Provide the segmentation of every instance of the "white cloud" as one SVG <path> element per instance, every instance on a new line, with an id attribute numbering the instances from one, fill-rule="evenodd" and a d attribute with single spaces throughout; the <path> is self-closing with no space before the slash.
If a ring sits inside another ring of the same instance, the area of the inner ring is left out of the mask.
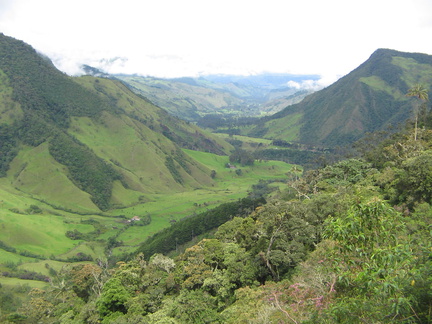
<path id="1" fill-rule="evenodd" d="M 293 81 L 289 81 L 287 84 L 288 87 L 293 88 L 299 90 L 312 90 L 316 91 L 321 89 L 337 81 L 340 76 L 334 75 L 329 75 L 325 76 L 321 76 L 321 78 L 317 80 L 303 80 L 300 82 Z"/>
<path id="2" fill-rule="evenodd" d="M 403 51 L 432 53 L 432 43 L 426 41 L 432 33 L 432 3 L 428 0 L 363 0 L 350 1 L 342 0 L 310 0 L 306 1 L 276 0 L 261 1 L 253 0 L 220 0 L 216 2 L 207 0 L 125 0 L 121 1 L 103 0 L 79 0 L 69 1 L 47 0 L 0 0 L 0 30 L 7 35 L 23 40 L 52 58 L 57 66 L 68 73 L 76 73 L 81 63 L 104 67 L 110 72 L 136 73 L 160 76 L 196 75 L 202 73 L 231 73 L 250 74 L 264 71 L 322 75 L 321 84 L 332 82 L 338 77 L 348 73 L 362 63 L 378 48 L 390 48 Z M 106 64 L 109 60 L 117 57 L 127 58 Z"/>
<path id="3" fill-rule="evenodd" d="M 287 84 L 288 87 L 296 89 L 300 89 L 302 88 L 302 84 L 298 82 L 294 81 L 289 81 Z"/>

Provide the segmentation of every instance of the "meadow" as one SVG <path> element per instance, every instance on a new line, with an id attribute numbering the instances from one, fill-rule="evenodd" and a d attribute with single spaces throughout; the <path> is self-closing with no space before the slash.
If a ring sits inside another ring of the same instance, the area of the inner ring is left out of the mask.
<path id="1" fill-rule="evenodd" d="M 282 180 L 286 178 L 286 174 L 290 171 L 292 166 L 286 163 L 278 161 L 256 161 L 253 166 L 240 166 L 235 169 L 225 167 L 229 160 L 228 156 L 219 156 L 214 154 L 189 150 L 183 150 L 189 155 L 212 170 L 216 172 L 215 179 L 215 184 L 213 186 L 167 195 L 159 194 L 149 195 L 151 201 L 146 203 L 127 208 L 117 210 L 112 213 L 115 215 L 123 215 L 129 219 L 137 215 L 151 215 L 151 225 L 139 227 L 132 226 L 119 235 L 118 239 L 122 241 L 126 247 L 119 247 L 115 252 L 124 252 L 128 250 L 127 246 L 135 247 L 149 236 L 166 227 L 170 226 L 170 222 L 178 221 L 185 217 L 199 213 L 223 203 L 237 200 L 246 196 L 250 190 L 252 185 L 256 184 L 260 180 Z M 235 174 L 237 169 L 242 169 L 242 175 Z"/>
<path id="2" fill-rule="evenodd" d="M 227 167 L 230 157 L 184 149 L 185 153 L 214 172 L 213 185 L 168 194 L 160 193 L 148 193 L 141 203 L 96 214 L 77 214 L 45 203 L 23 193 L 17 200 L 18 191 L 9 192 L 11 186 L 2 185 L 2 181 L 11 181 L 6 178 L 0 179 L 0 193 L 3 199 L 0 203 L 0 240 L 10 251 L 0 249 L 1 265 L 2 270 L 13 269 L 32 271 L 46 275 L 51 268 L 57 271 L 80 255 L 90 255 L 94 260 L 107 258 L 106 242 L 110 240 L 121 242 L 120 246 L 114 246 L 109 253 L 113 255 L 120 255 L 133 252 L 146 238 L 186 217 L 197 214 L 224 203 L 234 201 L 247 196 L 252 186 L 260 180 L 282 180 L 272 185 L 281 186 L 293 166 L 279 161 L 257 161 L 251 166 Z M 130 220 L 135 216 L 152 219 L 149 225 L 138 226 Z M 65 236 L 66 232 L 75 230 L 89 238 L 74 240 Z M 22 285 L 23 279 L 0 277 L 0 284 L 14 282 Z M 40 212 L 31 214 L 31 206 L 37 206 Z"/>

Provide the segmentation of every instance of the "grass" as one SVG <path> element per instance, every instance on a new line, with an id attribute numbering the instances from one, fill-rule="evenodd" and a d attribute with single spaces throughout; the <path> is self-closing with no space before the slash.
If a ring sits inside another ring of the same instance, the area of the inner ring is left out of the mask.
<path id="1" fill-rule="evenodd" d="M 261 143 L 266 145 L 270 145 L 272 141 L 268 139 L 258 138 L 251 137 L 240 135 L 231 135 L 223 133 L 213 133 L 216 135 L 225 139 L 230 139 L 239 140 L 245 143 L 256 143 L 260 144 Z"/>
<path id="2" fill-rule="evenodd" d="M 395 98 L 397 100 L 399 100 L 403 98 L 403 94 L 402 94 L 395 88 L 389 85 L 383 80 L 380 78 L 376 76 L 371 76 L 369 77 L 363 77 L 359 79 L 359 81 L 364 83 L 374 89 L 377 90 L 383 91 Z"/>
<path id="3" fill-rule="evenodd" d="M 2 230 L 0 233 L 0 240 L 22 252 L 25 251 L 44 256 L 56 255 L 64 253 L 74 247 L 77 243 L 65 237 L 66 231 L 76 229 L 84 232 L 89 230 L 90 225 L 80 224 L 65 224 L 63 216 L 45 215 L 29 215 L 15 214 L 10 211 L 0 215 L 0 221 L 2 224 Z"/>
<path id="4" fill-rule="evenodd" d="M 25 251 L 41 255 L 48 256 L 52 254 L 61 253 L 66 251 L 73 247 L 73 243 L 69 242 L 71 240 L 65 240 L 65 232 L 75 228 L 83 230 L 89 225 L 77 225 L 67 224 L 64 222 L 66 214 L 61 214 L 54 215 L 52 208 L 28 196 L 5 185 L 8 179 L 2 178 L 0 181 L 0 195 L 2 199 L 0 202 L 0 240 L 21 252 Z M 25 212 L 32 205 L 37 205 L 45 212 L 42 214 L 36 214 L 30 215 Z"/>
<path id="5" fill-rule="evenodd" d="M 301 126 L 302 126 L 300 122 L 303 115 L 302 113 L 296 113 L 285 117 L 268 121 L 265 126 L 268 127 L 268 131 L 265 136 L 266 138 L 277 139 L 283 139 L 289 142 L 298 140 L 300 130 Z"/>
<path id="6" fill-rule="evenodd" d="M 197 189 L 169 195 L 151 195 L 152 201 L 129 208 L 120 209 L 114 212 L 115 214 L 124 215 L 129 219 L 136 215 L 150 215 L 152 220 L 150 225 L 146 226 L 131 226 L 118 237 L 125 245 L 135 246 L 143 241 L 149 236 L 166 227 L 170 226 L 170 221 L 177 221 L 186 216 L 199 213 L 223 203 L 236 200 L 245 197 L 253 184 L 255 184 L 261 179 L 267 180 L 276 179 L 284 179 L 292 166 L 280 161 L 255 162 L 255 166 L 239 167 L 244 174 L 240 176 L 236 175 L 235 170 L 224 167 L 229 161 L 228 156 L 219 156 L 214 154 L 189 150 L 184 150 L 188 155 L 216 172 L 215 182 L 214 186 Z M 115 250 L 115 254 L 133 250 L 129 247 L 120 247 Z"/>
<path id="7" fill-rule="evenodd" d="M 68 263 L 51 260 L 43 260 L 43 261 L 24 263 L 18 266 L 18 269 L 36 272 L 48 276 L 49 274 L 49 269 L 51 268 L 58 272 L 65 266 L 68 264 Z"/>
<path id="8" fill-rule="evenodd" d="M 48 274 L 49 266 L 57 271 L 66 263 L 48 259 L 52 256 L 64 260 L 80 253 L 90 254 L 93 258 L 105 258 L 105 240 L 111 237 L 123 242 L 123 246 L 114 249 L 114 255 L 133 252 L 147 237 L 170 225 L 172 221 L 178 221 L 187 216 L 199 213 L 223 203 L 233 201 L 246 196 L 252 185 L 257 183 L 260 179 L 284 179 L 286 173 L 290 171 L 291 165 L 279 161 L 257 162 L 252 166 L 236 166 L 243 171 L 239 177 L 234 170 L 224 167 L 229 161 L 228 156 L 221 156 L 209 153 L 187 150 L 183 150 L 186 155 L 208 171 L 215 170 L 217 174 L 210 185 L 192 186 L 184 187 L 184 191 L 162 192 L 150 191 L 140 197 L 135 197 L 136 201 L 129 206 L 115 209 L 99 215 L 94 214 L 82 215 L 57 209 L 9 185 L 16 177 L 20 177 L 26 168 L 38 170 L 40 164 L 47 161 L 46 148 L 42 146 L 37 148 L 30 148 L 22 153 L 11 169 L 8 177 L 0 179 L 0 229 L 0 240 L 21 252 L 26 251 L 45 257 L 45 260 L 37 260 L 1 250 L 0 251 L 1 264 L 16 264 L 22 269 Z M 96 228 L 90 224 L 83 224 L 82 221 L 92 218 L 99 223 L 98 227 L 102 232 L 96 239 L 88 242 L 66 238 L 65 233 L 75 229 L 83 233 L 93 232 Z M 144 226 L 129 226 L 125 221 L 135 216 L 146 216 L 151 215 L 151 224 Z M 39 149 L 40 159 L 31 164 L 30 162 L 22 169 L 22 165 L 26 160 L 25 156 L 32 149 Z M 42 210 L 42 214 L 28 214 L 28 207 L 35 204 Z M 135 191 L 123 189 L 113 191 L 118 195 L 126 195 Z M 17 280 L 8 282 L 22 283 Z"/>
<path id="9" fill-rule="evenodd" d="M 432 70 L 430 65 L 426 64 L 422 64 L 411 58 L 397 57 L 392 57 L 392 64 L 396 65 L 404 70 L 403 79 L 409 86 L 418 83 L 425 84 L 429 84 L 432 82 L 431 77 Z M 404 94 L 394 88 L 378 77 L 374 76 L 366 77 L 360 79 L 360 81 L 368 85 L 374 89 L 383 91 L 392 96 L 397 100 L 402 100 L 405 98 Z"/>
<path id="10" fill-rule="evenodd" d="M 37 147 L 23 147 L 16 158 L 12 162 L 7 176 L 7 180 L 3 180 L 4 189 L 11 184 L 21 191 L 17 194 L 22 197 L 24 191 L 29 193 L 41 200 L 49 200 L 52 205 L 60 205 L 64 208 L 72 209 L 83 212 L 96 212 L 97 208 L 90 199 L 88 194 L 80 190 L 73 184 L 64 171 L 65 167 L 54 160 L 50 155 L 48 149 L 48 144 L 45 143 Z"/>
<path id="11" fill-rule="evenodd" d="M 403 75 L 403 79 L 407 84 L 410 87 L 417 83 L 424 84 L 430 84 L 432 81 L 431 77 L 432 71 L 432 67 L 428 64 L 422 64 L 411 58 L 393 57 L 392 60 L 392 64 L 396 65 L 400 67 L 405 70 Z"/>
<path id="12" fill-rule="evenodd" d="M 2 264 L 20 264 L 26 262 L 33 262 L 35 259 L 27 257 L 26 257 L 0 249 L 0 259 Z"/>
<path id="13" fill-rule="evenodd" d="M 24 193 L 7 186 L 8 179 L 2 178 L 0 181 L 0 196 L 2 199 L 0 202 L 0 240 L 10 247 L 14 247 L 17 251 L 17 254 L 4 251 L 0 249 L 0 264 L 11 262 L 15 264 L 31 262 L 34 259 L 24 257 L 18 254 L 22 252 L 28 252 L 48 258 L 52 255 L 63 258 L 72 256 L 79 252 L 84 252 L 95 257 L 104 257 L 103 248 L 94 247 L 92 242 L 73 241 L 64 235 L 67 231 L 76 229 L 84 234 L 95 230 L 91 224 L 82 224 L 81 221 L 92 218 L 99 222 L 103 228 L 112 230 L 113 224 L 116 224 L 120 230 L 123 226 L 118 220 L 110 216 L 90 215 L 81 215 L 57 210 L 52 207 L 30 197 Z M 26 210 L 32 205 L 37 205 L 44 211 L 40 214 L 27 214 Z M 13 212 L 12 210 L 19 211 L 20 213 Z"/>
<path id="14" fill-rule="evenodd" d="M 50 284 L 46 282 L 39 281 L 33 280 L 26 280 L 15 278 L 4 277 L 0 277 L 0 283 L 4 288 L 9 287 L 25 286 L 29 286 L 31 288 L 39 288 L 41 289 L 49 287 Z"/>
<path id="15" fill-rule="evenodd" d="M 184 186 L 196 187 L 210 183 L 210 179 L 207 172 L 198 168 L 194 168 L 190 160 L 186 162 L 190 169 L 195 171 L 193 179 L 188 173 L 183 172 L 184 185 L 180 185 L 171 177 L 166 165 L 166 152 L 175 152 L 177 148 L 163 136 L 151 131 L 143 125 L 134 124 L 134 122 L 126 117 L 122 118 L 106 114 L 97 123 L 88 118 L 73 118 L 71 134 L 86 144 L 100 156 L 113 163 L 113 166 L 123 173 L 129 189 L 126 189 L 117 182 L 113 187 L 113 202 L 121 207 L 138 204 L 142 197 L 146 200 L 150 199 L 148 195 L 160 193 L 166 194 L 185 190 Z"/>

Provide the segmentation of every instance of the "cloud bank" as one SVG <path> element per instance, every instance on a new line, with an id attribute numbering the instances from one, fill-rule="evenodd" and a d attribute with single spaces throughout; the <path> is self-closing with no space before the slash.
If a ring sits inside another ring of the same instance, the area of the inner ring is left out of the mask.
<path id="1" fill-rule="evenodd" d="M 304 80 L 300 82 L 293 81 L 289 81 L 287 84 L 288 87 L 293 88 L 299 90 L 311 90 L 316 91 L 321 89 L 337 81 L 341 76 L 337 75 L 321 75 L 320 79 L 318 80 Z"/>
<path id="2" fill-rule="evenodd" d="M 0 30 L 7 35 L 23 40 L 51 58 L 57 67 L 69 74 L 79 74 L 81 64 L 91 65 L 111 73 L 133 73 L 163 77 L 192 76 L 203 74 L 256 74 L 262 72 L 321 75 L 323 84 L 348 73 L 365 61 L 377 48 L 389 48 L 402 51 L 427 53 L 432 54 L 432 42 L 427 42 L 432 32 L 432 2 L 428 0 L 411 0 L 409 4 L 404 0 L 325 0 L 296 1 L 276 0 L 261 1 L 255 0 L 220 0 L 216 2 L 197 0 L 124 0 L 120 2 L 111 0 L 37 0 L 0 0 Z M 301 87 L 314 87 L 318 85 L 304 83 Z"/>

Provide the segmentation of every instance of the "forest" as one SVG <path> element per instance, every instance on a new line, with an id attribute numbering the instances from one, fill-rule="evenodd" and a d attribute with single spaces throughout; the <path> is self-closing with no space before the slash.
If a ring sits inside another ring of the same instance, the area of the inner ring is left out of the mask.
<path id="1" fill-rule="evenodd" d="M 304 101 L 309 107 L 300 115 L 302 104 L 264 119 L 254 129 L 249 118 L 239 118 L 233 123 L 224 117 L 212 116 L 201 119 L 202 126 L 226 132 L 228 140 L 204 132 L 192 124 L 171 116 L 117 81 L 88 77 L 74 79 L 64 75 L 29 46 L 0 34 L 0 116 L 0 172 L 2 193 L 0 323 L 415 323 L 432 323 L 432 114 L 428 106 L 427 90 L 421 84 L 408 89 L 414 79 L 430 85 L 430 69 L 422 65 L 412 69 L 413 61 L 428 64 L 432 61 L 422 55 L 403 57 L 387 50 L 377 51 L 369 61 L 330 87 Z M 343 151 L 334 146 L 348 143 L 365 135 L 352 127 L 365 116 L 363 131 L 373 131 L 353 145 L 354 150 L 341 159 Z M 396 125 L 408 115 L 415 116 L 398 130 L 383 131 L 384 122 Z M 355 97 L 363 98 L 363 107 L 373 107 L 372 112 L 359 114 Z M 267 141 L 241 141 L 246 137 L 233 134 L 264 136 Z M 318 137 L 321 123 L 337 127 L 323 129 L 326 137 Z M 349 107 L 343 114 L 335 113 L 335 107 Z M 178 211 L 168 204 L 168 199 L 184 209 Z M 337 118 L 329 123 L 322 123 L 325 117 Z M 343 124 L 349 133 L 337 133 Z M 307 139 L 320 139 L 319 145 Z M 299 123 L 307 116 L 309 123 Z M 274 159 L 303 166 L 289 165 Z"/>
<path id="2" fill-rule="evenodd" d="M 51 271 L 50 288 L 46 290 L 32 288 L 22 304 L 18 299 L 17 294 L 0 288 L 2 323 L 430 323 L 432 319 L 432 246 L 430 238 L 432 227 L 432 113 L 428 112 L 421 120 L 411 121 L 399 132 L 385 136 L 373 134 L 356 144 L 357 156 L 305 172 L 303 176 L 287 179 L 285 189 L 258 204 L 228 206 L 231 211 L 213 215 L 230 215 L 217 229 L 206 233 L 206 237 L 180 251 L 166 239 L 161 239 L 165 248 L 161 251 L 150 248 L 158 243 L 148 241 L 135 253 L 112 267 L 102 260 L 66 266 L 59 272 Z M 184 222 L 178 233 L 190 233 L 212 215 L 201 215 L 202 222 L 181 220 L 171 231 Z"/>

